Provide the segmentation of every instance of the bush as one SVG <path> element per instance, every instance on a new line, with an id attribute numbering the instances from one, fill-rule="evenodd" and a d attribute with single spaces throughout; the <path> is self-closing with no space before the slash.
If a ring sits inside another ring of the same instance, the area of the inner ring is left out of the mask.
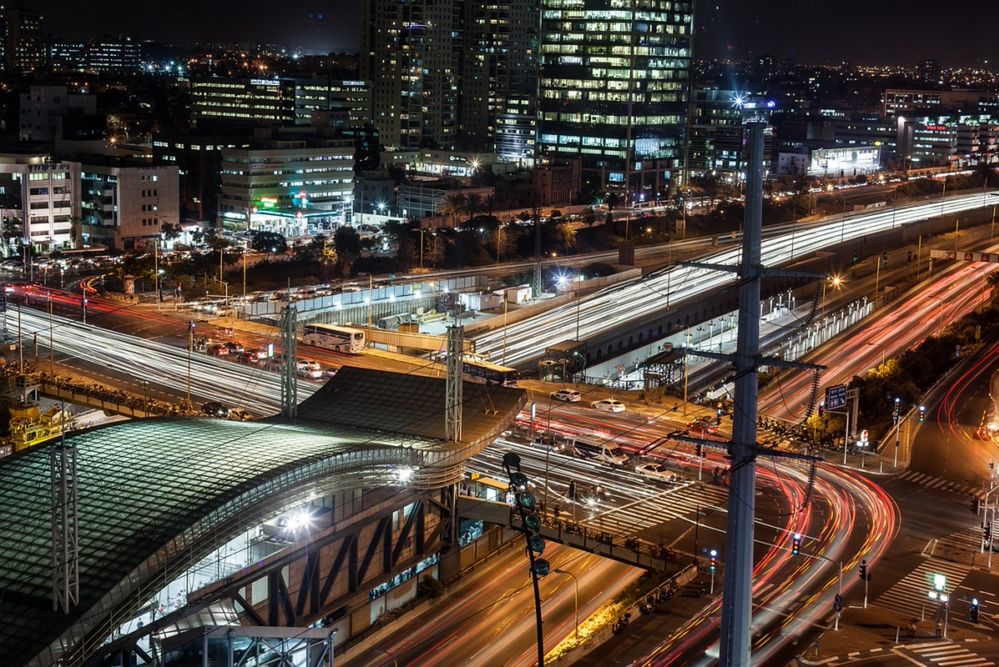
<path id="1" fill-rule="evenodd" d="M 420 580 L 417 587 L 417 597 L 424 597 L 434 599 L 441 597 L 444 592 L 444 585 L 436 579 L 429 575 L 424 575 Z"/>

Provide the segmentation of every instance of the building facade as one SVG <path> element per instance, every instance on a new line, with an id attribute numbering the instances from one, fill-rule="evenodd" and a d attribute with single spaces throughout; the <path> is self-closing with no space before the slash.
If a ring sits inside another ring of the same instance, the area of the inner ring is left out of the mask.
<path id="1" fill-rule="evenodd" d="M 179 229 L 180 217 L 178 168 L 174 166 L 107 162 L 100 164 L 83 164 L 80 171 L 81 193 L 81 240 L 84 246 L 99 245 L 124 250 L 151 247 L 153 241 L 159 238 L 165 224 Z"/>
<path id="2" fill-rule="evenodd" d="M 456 142 L 459 125 L 458 106 L 462 39 L 461 30 L 463 19 L 462 3 L 457 0 L 362 0 L 360 65 L 361 77 L 371 83 L 374 126 L 379 130 L 383 144 L 393 147 L 414 148 L 423 146 L 452 147 Z"/>
<path id="3" fill-rule="evenodd" d="M 688 102 L 688 82 L 691 54 L 692 2 L 680 0 L 636 0 L 627 6 L 617 0 L 543 0 L 541 26 L 541 92 L 538 137 L 538 153 L 555 158 L 582 159 L 584 183 L 591 189 L 620 189 L 633 201 L 664 197 L 681 162 Z"/>
<path id="4" fill-rule="evenodd" d="M 714 88 L 694 89 L 689 131 L 690 135 L 687 156 L 687 168 L 691 178 L 703 177 L 707 174 L 737 175 L 742 173 L 745 166 L 742 142 L 742 109 L 734 102 L 738 96 L 737 91 Z"/>
<path id="5" fill-rule="evenodd" d="M 330 229 L 348 222 L 353 190 L 353 165 L 354 143 L 350 139 L 281 139 L 254 141 L 247 148 L 226 148 L 221 151 L 219 212 L 223 225 L 233 228 L 276 231 L 293 238 Z"/>
<path id="6" fill-rule="evenodd" d="M 288 124 L 295 122 L 295 81 L 288 79 L 273 79 L 263 78 L 235 79 L 215 77 L 191 80 L 192 117 L 195 124 L 200 120 L 240 121 L 257 123 Z"/>
<path id="7" fill-rule="evenodd" d="M 24 141 L 49 142 L 63 138 L 63 123 L 67 117 L 95 117 L 97 112 L 97 95 L 87 94 L 70 94 L 66 86 L 32 85 L 28 92 L 20 94 L 19 123 L 19 140 Z"/>
<path id="8" fill-rule="evenodd" d="M 5 194 L 5 218 L 17 217 L 20 221 L 20 237 L 23 244 L 30 244 L 39 252 L 73 248 L 77 243 L 75 226 L 80 217 L 80 163 L 54 160 L 50 156 L 42 154 L 16 155 L 0 155 L 0 188 Z"/>
<path id="9" fill-rule="evenodd" d="M 159 134 L 154 136 L 152 144 L 153 162 L 160 165 L 172 165 L 178 169 L 179 181 L 179 201 L 181 222 L 196 222 L 204 227 L 214 226 L 219 213 L 218 202 L 220 183 L 221 155 L 224 149 L 248 148 L 250 140 L 244 137 L 189 134 Z"/>
<path id="10" fill-rule="evenodd" d="M 44 66 L 46 53 L 44 38 L 44 21 L 42 12 L 8 5 L 5 10 L 0 11 L 6 18 L 4 25 L 4 47 L 6 71 L 15 74 L 27 74 L 38 70 Z"/>
<path id="11" fill-rule="evenodd" d="M 329 77 L 318 77 L 309 79 L 295 78 L 295 125 L 324 125 L 340 127 L 362 127 L 371 122 L 371 89 L 366 81 L 333 79 Z"/>

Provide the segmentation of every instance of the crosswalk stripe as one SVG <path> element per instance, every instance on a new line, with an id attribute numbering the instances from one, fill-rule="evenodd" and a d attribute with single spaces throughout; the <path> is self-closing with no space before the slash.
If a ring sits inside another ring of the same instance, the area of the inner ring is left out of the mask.
<path id="1" fill-rule="evenodd" d="M 933 588 L 933 574 L 944 574 L 948 580 L 948 587 L 951 591 L 963 580 L 971 568 L 957 563 L 928 559 L 886 591 L 876 600 L 877 604 L 914 617 L 918 616 L 924 609 L 924 603 L 927 611 L 934 609 L 933 604 L 927 600 L 927 593 Z M 949 648 L 949 645 L 935 645 L 939 649 Z"/>

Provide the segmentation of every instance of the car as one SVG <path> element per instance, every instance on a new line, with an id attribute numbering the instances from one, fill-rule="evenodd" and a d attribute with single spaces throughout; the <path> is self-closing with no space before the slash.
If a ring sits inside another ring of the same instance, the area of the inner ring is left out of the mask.
<path id="1" fill-rule="evenodd" d="M 328 378 L 334 378 L 337 373 L 339 369 L 331 367 L 332 368 L 327 368 L 325 372 L 325 377 Z"/>
<path id="2" fill-rule="evenodd" d="M 221 357 L 222 356 L 229 356 L 229 348 L 222 344 L 213 344 L 207 347 L 207 353 L 211 356 Z"/>
<path id="3" fill-rule="evenodd" d="M 227 419 L 235 421 L 252 421 L 253 417 L 243 408 L 237 407 L 228 411 Z"/>
<path id="4" fill-rule="evenodd" d="M 299 376 L 304 378 L 316 380 L 323 377 L 323 372 L 321 366 L 316 362 L 312 362 L 304 360 L 298 360 L 296 369 Z"/>
<path id="5" fill-rule="evenodd" d="M 228 350 L 230 354 L 242 353 L 245 349 L 243 345 L 237 342 L 232 341 L 228 341 L 223 343 Z"/>
<path id="6" fill-rule="evenodd" d="M 227 408 L 221 403 L 217 401 L 210 401 L 202 404 L 202 413 L 210 417 L 223 418 L 227 418 L 229 414 L 229 409 Z"/>
<path id="7" fill-rule="evenodd" d="M 581 401 L 581 394 L 579 391 L 569 388 L 563 388 L 551 393 L 550 396 L 553 399 L 566 402 L 577 402 Z"/>
<path id="8" fill-rule="evenodd" d="M 591 402 L 591 407 L 601 411 L 614 412 L 624 412 L 626 408 L 623 403 L 615 399 L 603 399 L 601 400 Z"/>
<path id="9" fill-rule="evenodd" d="M 665 464 L 656 462 L 648 462 L 637 465 L 635 469 L 637 473 L 645 477 L 659 479 L 665 481 L 674 481 L 677 476 L 669 470 Z"/>

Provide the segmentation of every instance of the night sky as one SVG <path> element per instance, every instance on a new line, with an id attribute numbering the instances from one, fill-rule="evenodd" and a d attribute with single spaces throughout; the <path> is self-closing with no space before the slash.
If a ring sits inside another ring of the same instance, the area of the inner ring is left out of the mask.
<path id="1" fill-rule="evenodd" d="M 698 41 L 694 50 L 700 58 L 723 57 L 736 58 L 751 54 L 767 53 L 808 63 L 833 63 L 843 61 L 874 64 L 911 64 L 932 56 L 945 65 L 999 64 L 999 43 L 991 33 L 999 22 L 999 0 L 890 0 L 879 2 L 847 0 L 828 2 L 812 0 L 703 0 L 697 4 Z M 120 31 L 142 38 L 180 42 L 202 39 L 272 42 L 311 52 L 357 49 L 360 0 L 126 0 L 22 0 L 23 6 L 44 8 L 49 33 L 72 38 L 87 38 Z"/>

